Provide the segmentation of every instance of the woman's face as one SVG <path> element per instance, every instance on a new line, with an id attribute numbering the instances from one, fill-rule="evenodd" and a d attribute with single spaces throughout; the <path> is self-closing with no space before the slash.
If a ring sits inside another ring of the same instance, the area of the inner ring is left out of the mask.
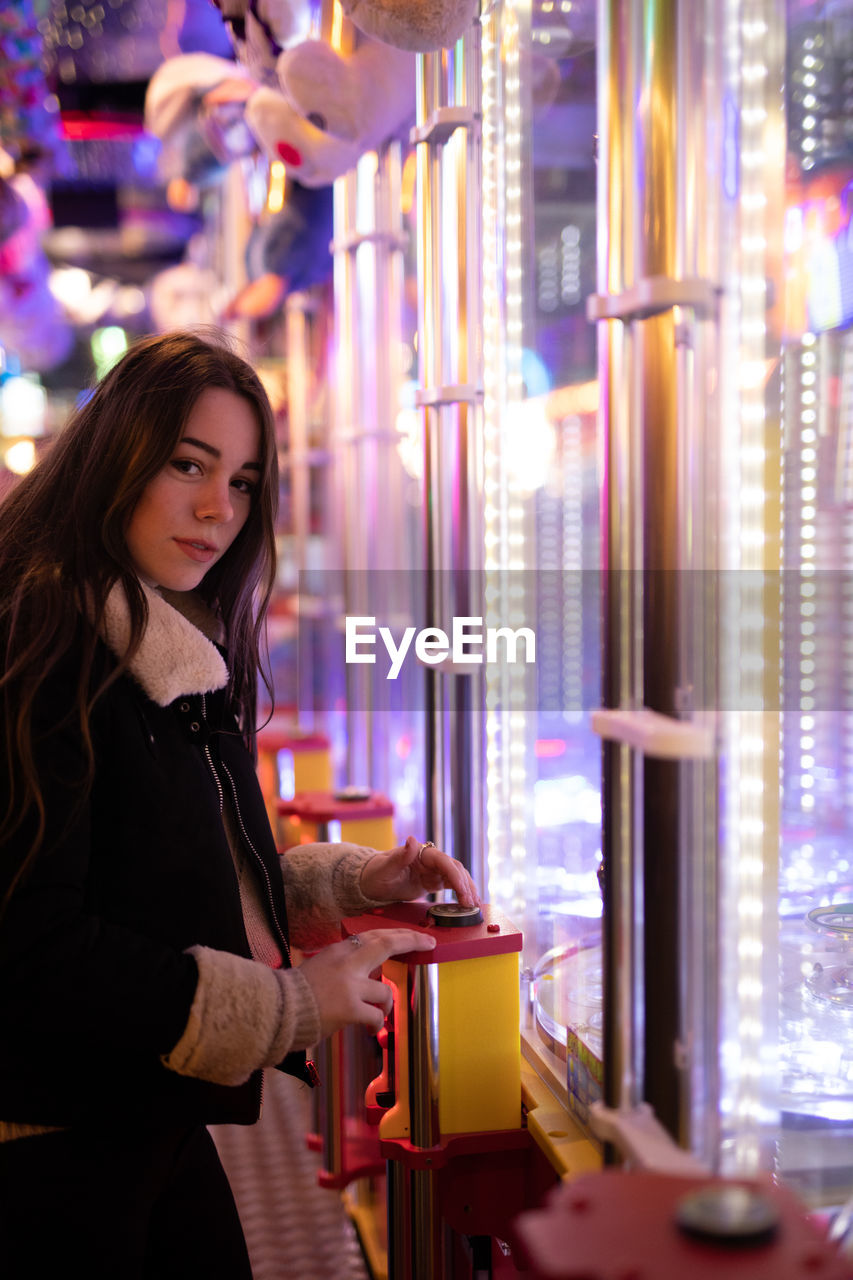
<path id="1" fill-rule="evenodd" d="M 148 585 L 178 591 L 194 590 L 208 571 L 226 552 L 247 520 L 262 470 L 260 429 L 251 403 L 225 388 L 207 388 L 196 401 L 172 458 L 145 488 L 131 516 L 126 535 L 127 546 L 140 579 Z"/>

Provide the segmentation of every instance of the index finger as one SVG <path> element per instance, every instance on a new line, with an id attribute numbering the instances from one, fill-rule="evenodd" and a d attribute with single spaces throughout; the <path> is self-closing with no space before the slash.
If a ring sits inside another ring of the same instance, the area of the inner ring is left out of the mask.
<path id="1" fill-rule="evenodd" d="M 426 869 L 441 877 L 446 887 L 450 888 L 464 905 L 475 906 L 481 904 L 474 880 L 460 862 L 439 849 L 430 849 L 423 854 L 422 863 Z"/>
<path id="2" fill-rule="evenodd" d="M 415 951 L 426 951 L 435 949 L 436 942 L 433 936 L 425 932 L 401 928 L 367 930 L 359 935 L 362 945 L 370 947 L 372 961 L 377 952 L 380 958 L 375 962 L 379 964 L 392 956 Z"/>

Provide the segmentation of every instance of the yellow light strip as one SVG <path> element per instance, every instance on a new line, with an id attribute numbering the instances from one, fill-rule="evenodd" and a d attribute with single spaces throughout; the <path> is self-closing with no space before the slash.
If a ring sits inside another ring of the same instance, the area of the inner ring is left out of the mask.
<path id="1" fill-rule="evenodd" d="M 334 51 L 340 53 L 342 48 L 343 32 L 343 12 L 341 7 L 340 0 L 334 0 L 331 27 L 329 38 L 329 43 Z"/>
<path id="2" fill-rule="evenodd" d="M 266 205 L 268 213 L 278 213 L 283 209 L 284 203 L 286 180 L 286 172 L 285 165 L 280 161 L 273 161 L 270 166 L 268 189 Z"/>

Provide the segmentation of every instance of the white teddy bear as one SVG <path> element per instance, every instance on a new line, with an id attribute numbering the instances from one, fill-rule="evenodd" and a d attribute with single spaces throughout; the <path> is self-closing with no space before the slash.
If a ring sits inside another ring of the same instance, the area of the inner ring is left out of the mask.
<path id="1" fill-rule="evenodd" d="M 314 187 L 330 183 L 354 166 L 360 156 L 396 134 L 415 114 L 415 56 L 370 40 L 363 41 L 349 57 L 342 57 L 323 41 L 309 40 L 288 49 L 278 58 L 277 69 L 281 92 L 262 86 L 246 102 L 246 122 L 268 158 L 284 161 L 293 177 L 306 186 Z"/>
<path id="2" fill-rule="evenodd" d="M 343 12 L 359 30 L 377 40 L 400 49 L 417 52 L 427 52 L 450 47 L 474 23 L 479 11 L 479 0 L 341 0 Z"/>
<path id="3" fill-rule="evenodd" d="M 268 83 L 275 83 L 275 67 L 277 59 L 285 49 L 310 37 L 313 30 L 313 8 L 311 0 L 211 0 L 223 15 L 237 59 L 259 80 Z"/>

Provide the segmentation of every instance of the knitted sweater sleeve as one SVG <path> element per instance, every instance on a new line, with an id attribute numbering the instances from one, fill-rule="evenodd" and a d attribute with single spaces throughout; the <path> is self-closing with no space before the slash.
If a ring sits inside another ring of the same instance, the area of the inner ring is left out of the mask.
<path id="1" fill-rule="evenodd" d="M 187 1023 L 178 1042 L 161 1061 L 175 1073 L 229 1085 L 241 1084 L 258 1067 L 277 1065 L 290 1051 L 308 1048 L 319 1040 L 319 1014 L 312 990 L 298 968 L 281 970 L 226 952 L 200 946 L 189 949 L 198 967 L 198 983 Z M 340 939 L 339 922 L 343 916 L 359 914 L 381 903 L 364 896 L 359 887 L 362 869 L 376 851 L 349 843 L 301 845 L 281 855 L 292 943 L 306 951 Z"/>
<path id="2" fill-rule="evenodd" d="M 319 1013 L 311 988 L 298 968 L 281 970 L 226 952 L 200 946 L 189 949 L 198 967 L 198 984 L 185 1029 L 173 1049 L 162 1058 L 163 1064 L 175 1073 L 227 1085 L 242 1084 L 257 1068 L 278 1065 L 290 1051 L 308 1048 L 319 1040 Z"/>
<path id="3" fill-rule="evenodd" d="M 292 847 L 280 856 L 288 907 L 288 917 L 292 943 L 301 949 L 312 950 L 340 939 L 339 923 L 342 917 L 361 914 L 384 903 L 365 897 L 360 888 L 360 879 L 363 868 L 376 853 L 374 849 L 348 843 L 315 843 Z"/>

